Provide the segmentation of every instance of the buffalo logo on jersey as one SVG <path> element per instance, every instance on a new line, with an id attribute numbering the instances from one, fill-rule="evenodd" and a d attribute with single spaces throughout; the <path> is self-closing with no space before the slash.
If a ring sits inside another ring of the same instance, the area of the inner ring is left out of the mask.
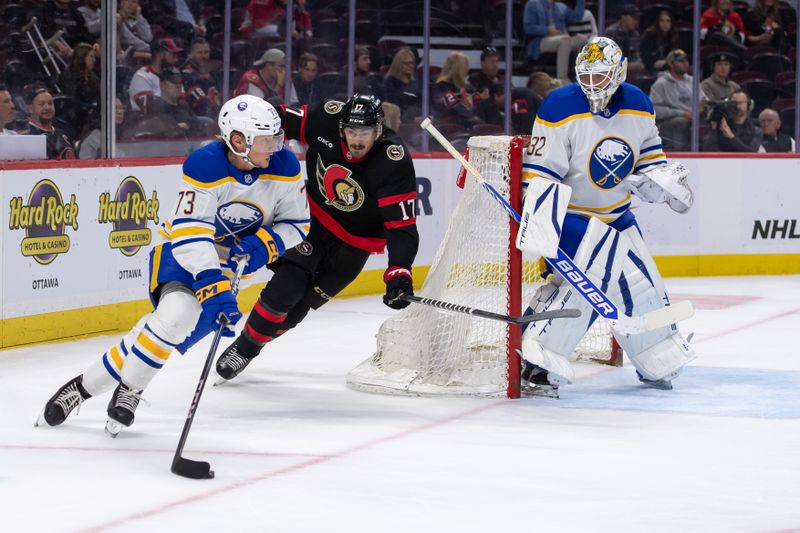
<path id="1" fill-rule="evenodd" d="M 160 204 L 155 189 L 149 200 L 141 184 L 135 176 L 128 176 L 120 184 L 113 198 L 106 191 L 99 196 L 98 223 L 112 223 L 112 230 L 109 236 L 109 246 L 113 249 L 119 249 L 122 254 L 128 256 L 133 256 L 144 246 L 149 245 L 152 239 L 152 233 L 148 226 L 148 221 L 152 220 L 156 225 L 159 223 L 158 210 Z"/>
<path id="2" fill-rule="evenodd" d="M 617 137 L 606 137 L 596 144 L 590 156 L 588 165 L 589 175 L 593 183 L 601 189 L 610 190 L 619 185 L 628 174 L 632 171 L 635 160 L 633 150 L 625 140 Z"/>
<path id="3" fill-rule="evenodd" d="M 264 219 L 264 214 L 258 207 L 252 204 L 239 201 L 233 201 L 222 205 L 218 208 L 215 217 L 215 242 L 219 245 L 230 248 L 242 238 L 254 234 L 262 226 Z"/>
<path id="4" fill-rule="evenodd" d="M 326 199 L 326 204 L 331 205 L 342 211 L 349 212 L 356 210 L 363 204 L 365 195 L 359 184 L 352 178 L 352 172 L 343 166 L 335 164 L 325 167 L 321 158 L 317 159 L 316 172 L 319 190 Z"/>
<path id="5" fill-rule="evenodd" d="M 69 202 L 64 202 L 59 189 L 53 181 L 45 179 L 35 183 L 26 205 L 21 197 L 12 197 L 10 201 L 9 230 L 24 229 L 26 236 L 21 240 L 21 254 L 26 257 L 33 257 L 36 262 L 45 265 L 50 263 L 60 254 L 68 252 L 70 248 L 70 237 L 64 232 L 69 225 L 74 230 L 78 229 L 77 215 L 79 211 L 75 194 L 71 194 Z"/>

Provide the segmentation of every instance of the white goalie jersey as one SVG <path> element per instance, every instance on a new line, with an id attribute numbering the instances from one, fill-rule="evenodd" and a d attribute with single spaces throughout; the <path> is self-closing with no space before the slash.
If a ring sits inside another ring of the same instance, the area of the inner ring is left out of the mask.
<path id="1" fill-rule="evenodd" d="M 538 112 L 533 128 L 531 142 L 523 160 L 523 176 L 524 184 L 537 177 L 558 181 L 571 187 L 572 191 L 567 213 L 596 217 L 607 223 L 612 222 L 628 210 L 631 202 L 629 188 L 622 185 L 627 176 L 667 162 L 656 126 L 653 106 L 648 97 L 637 87 L 626 83 L 622 84 L 603 113 L 592 115 L 586 98 L 577 82 L 553 91 L 545 100 Z"/>

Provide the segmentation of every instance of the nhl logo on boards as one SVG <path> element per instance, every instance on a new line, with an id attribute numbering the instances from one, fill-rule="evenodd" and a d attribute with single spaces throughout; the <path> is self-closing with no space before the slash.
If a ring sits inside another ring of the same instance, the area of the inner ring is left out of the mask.
<path id="1" fill-rule="evenodd" d="M 404 156 L 404 148 L 400 145 L 390 145 L 387 149 L 387 155 L 391 160 L 396 161 L 400 161 Z"/>
<path id="2" fill-rule="evenodd" d="M 588 174 L 593 184 L 601 189 L 608 190 L 612 189 L 619 185 L 632 170 L 635 162 L 634 152 L 629 143 L 620 137 L 604 137 L 593 147 L 588 163 Z"/>

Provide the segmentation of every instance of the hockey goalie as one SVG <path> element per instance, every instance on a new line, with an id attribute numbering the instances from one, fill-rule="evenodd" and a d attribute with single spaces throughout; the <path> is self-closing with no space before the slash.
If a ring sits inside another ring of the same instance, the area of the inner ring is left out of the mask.
<path id="1" fill-rule="evenodd" d="M 530 144 L 523 158 L 523 185 L 526 189 L 525 211 L 534 215 L 517 237 L 521 250 L 553 258 L 559 246 L 627 316 L 638 316 L 670 304 L 661 276 L 643 240 L 634 215 L 630 209 L 632 193 L 646 202 L 665 203 L 678 213 L 685 213 L 692 205 L 693 197 L 687 181 L 688 172 L 682 164 L 667 161 L 656 126 L 653 106 L 648 96 L 635 86 L 625 83 L 627 61 L 618 45 L 606 37 L 596 37 L 584 46 L 576 60 L 577 82 L 554 90 L 544 101 L 535 120 Z M 546 283 L 539 287 L 529 305 L 533 312 L 575 307 L 583 312 L 580 319 L 533 323 L 524 331 L 522 342 L 522 378 L 524 390 L 531 394 L 558 397 L 558 387 L 575 379 L 569 357 L 598 316 L 588 301 L 557 273 L 546 272 Z M 638 378 L 644 385 L 671 390 L 672 381 L 695 355 L 674 324 L 638 334 L 612 332 L 637 371 Z"/>

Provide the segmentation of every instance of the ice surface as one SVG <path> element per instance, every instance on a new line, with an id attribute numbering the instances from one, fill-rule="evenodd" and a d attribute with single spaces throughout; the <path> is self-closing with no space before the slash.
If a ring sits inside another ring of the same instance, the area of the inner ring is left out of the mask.
<path id="1" fill-rule="evenodd" d="M 431 399 L 387 397 L 351 391 L 344 386 L 344 374 L 373 352 L 377 326 L 393 312 L 380 303 L 380 296 L 336 301 L 311 315 L 300 327 L 270 345 L 238 380 L 205 391 L 184 455 L 211 462 L 217 478 L 199 481 L 176 477 L 168 470 L 209 343 L 208 339 L 185 356 L 174 356 L 144 394 L 152 405 L 139 405 L 136 423 L 113 441 L 103 434 L 107 397 L 90 400 L 60 428 L 33 428 L 33 421 L 55 388 L 79 373 L 117 338 L 107 336 L 0 351 L 0 496 L 3 531 L 91 531 L 422 532 L 570 531 L 589 532 L 774 532 L 800 529 L 800 276 L 667 279 L 675 299 L 691 298 L 699 310 L 681 329 L 693 333 L 698 358 L 668 392 L 641 388 L 628 361 L 623 369 L 581 365 L 576 384 L 562 388 L 562 400 Z"/>

